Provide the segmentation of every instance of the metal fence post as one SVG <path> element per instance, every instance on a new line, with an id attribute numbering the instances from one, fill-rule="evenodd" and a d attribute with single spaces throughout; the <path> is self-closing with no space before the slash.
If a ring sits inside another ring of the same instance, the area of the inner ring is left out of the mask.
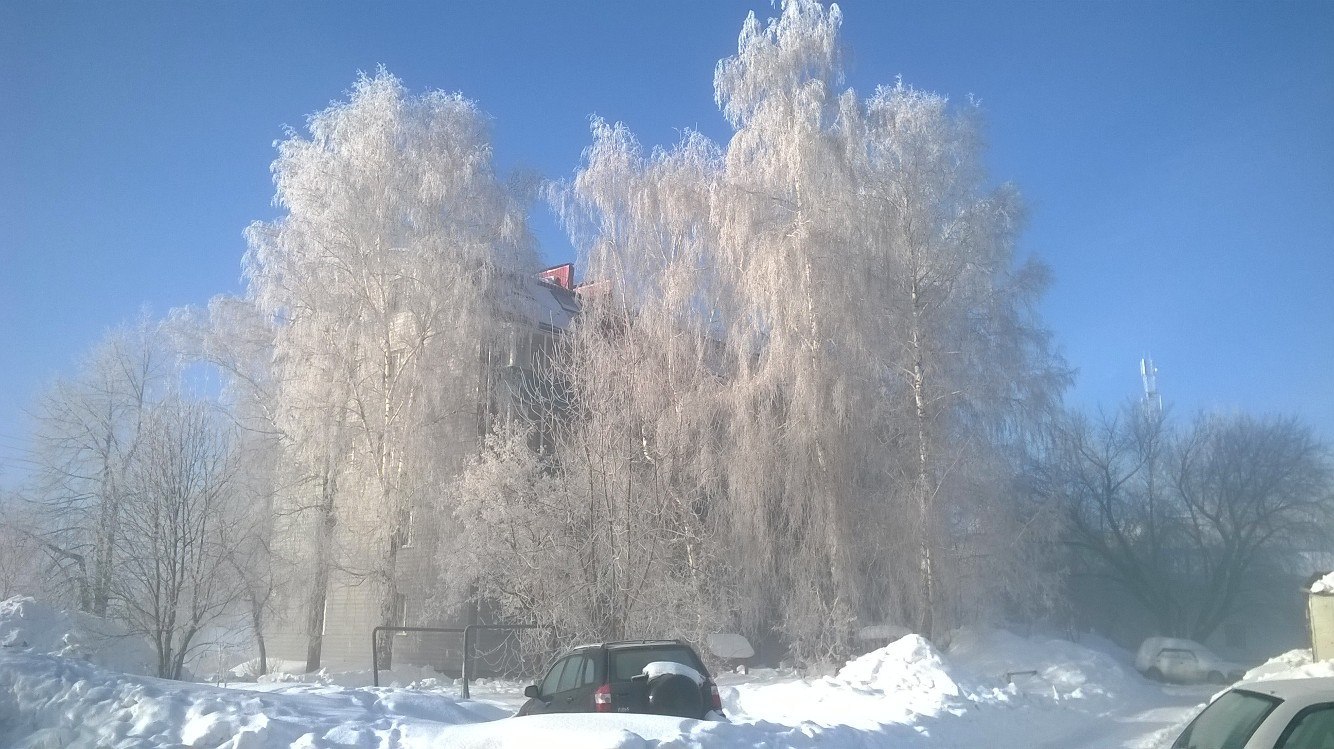
<path id="1" fill-rule="evenodd" d="M 470 699 L 470 683 L 471 671 L 470 664 L 472 652 L 471 642 L 472 640 L 473 625 L 469 625 L 464 628 L 464 647 L 462 665 L 462 677 L 463 683 L 461 693 L 462 699 Z"/>
<path id="2" fill-rule="evenodd" d="M 372 646 L 373 684 L 377 688 L 380 686 L 378 676 L 379 671 L 378 664 L 378 634 L 382 628 L 380 627 L 374 627 L 371 634 Z"/>

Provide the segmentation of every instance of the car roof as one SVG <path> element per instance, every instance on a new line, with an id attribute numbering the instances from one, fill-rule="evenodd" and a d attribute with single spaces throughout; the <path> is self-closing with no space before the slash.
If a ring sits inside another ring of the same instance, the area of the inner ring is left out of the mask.
<path id="1" fill-rule="evenodd" d="M 1305 699 L 1334 701 L 1334 677 L 1310 677 L 1303 678 L 1260 681 L 1237 684 L 1234 688 L 1272 696 L 1285 700 Z"/>

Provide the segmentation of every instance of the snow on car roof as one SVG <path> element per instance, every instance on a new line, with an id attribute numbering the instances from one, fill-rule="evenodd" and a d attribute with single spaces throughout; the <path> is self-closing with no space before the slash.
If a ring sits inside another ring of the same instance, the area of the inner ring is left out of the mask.
<path id="1" fill-rule="evenodd" d="M 1313 697 L 1334 700 L 1334 677 L 1313 677 L 1309 678 L 1287 679 L 1240 683 L 1235 688 L 1281 698 L 1285 700 L 1302 699 Z"/>

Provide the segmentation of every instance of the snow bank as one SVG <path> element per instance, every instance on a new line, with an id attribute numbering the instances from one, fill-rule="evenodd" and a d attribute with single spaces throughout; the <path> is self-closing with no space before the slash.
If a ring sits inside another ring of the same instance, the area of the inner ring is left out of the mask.
<path id="1" fill-rule="evenodd" d="M 921 695 L 932 695 L 943 699 L 960 696 L 961 691 L 954 677 L 949 673 L 940 654 L 929 641 L 919 635 L 909 634 L 886 646 L 851 661 L 837 673 L 836 680 L 861 688 L 877 690 L 883 692 L 911 692 Z"/>
<path id="2" fill-rule="evenodd" d="M 1279 655 L 1248 671 L 1243 677 L 1243 681 L 1255 681 L 1315 677 L 1327 677 L 1334 676 L 1334 661 L 1314 661 L 1311 649 L 1295 649 Z"/>
<path id="3" fill-rule="evenodd" d="M 259 658 L 254 658 L 236 665 L 226 671 L 226 675 L 234 679 L 247 680 L 261 680 L 271 675 L 279 675 L 278 680 L 288 675 L 298 675 L 304 673 L 306 665 L 304 661 L 267 658 L 267 668 L 264 674 L 260 674 L 260 665 Z"/>
<path id="4" fill-rule="evenodd" d="M 789 672 L 759 669 L 741 683 L 733 677 L 718 677 L 725 711 L 734 722 L 758 721 L 797 726 L 829 728 L 847 725 L 862 730 L 882 731 L 893 725 L 913 725 L 923 717 L 960 713 L 966 708 L 961 688 L 938 652 L 924 637 L 909 635 L 850 662 L 833 676 L 811 680 L 799 678 Z"/>
<path id="5" fill-rule="evenodd" d="M 536 746 L 600 749 L 710 749 L 878 747 L 923 747 L 923 742 L 911 726 L 895 726 L 865 733 L 849 726 L 791 726 L 760 723 L 741 725 L 658 716 L 619 714 L 564 714 L 497 720 L 508 713 L 493 706 L 431 694 L 395 689 L 352 689 L 321 685 L 289 685 L 281 692 L 240 690 L 116 673 L 83 662 L 46 655 L 0 652 L 0 746 L 27 749 L 66 747 L 75 749 L 158 749 L 185 747 L 228 749 L 368 749 L 386 747 L 401 749 L 518 749 Z"/>
<path id="6" fill-rule="evenodd" d="M 373 747 L 397 745 L 404 747 L 453 746 L 442 734 L 450 725 L 500 719 L 508 712 L 492 706 L 435 695 L 388 690 L 345 690 L 312 686 L 307 692 L 281 695 L 244 691 L 116 673 L 80 661 L 28 653 L 0 653 L 0 746 L 31 747 L 57 746 L 140 749 L 175 746 L 253 749 L 260 747 Z"/>
<path id="7" fill-rule="evenodd" d="M 718 676 L 731 723 L 629 714 L 574 714 L 505 718 L 521 700 L 518 684 L 473 685 L 490 700 L 457 699 L 453 682 L 419 681 L 418 689 L 346 687 L 331 683 L 245 683 L 240 689 L 162 680 L 108 671 L 84 662 L 10 648 L 0 650 L 0 746 L 30 749 L 47 746 L 158 749 L 183 746 L 240 749 L 299 747 L 496 749 L 537 746 L 606 749 L 729 749 L 846 747 L 912 749 L 947 746 L 1007 748 L 1145 746 L 1139 738 L 1185 719 L 1204 693 L 1174 696 L 1148 681 L 1136 699 L 1090 700 L 1089 695 L 1108 695 L 1126 670 L 1110 655 L 1062 641 L 1019 637 L 994 630 L 956 633 L 953 645 L 944 656 L 922 638 L 911 635 L 848 663 L 834 676 L 808 680 L 793 672 L 767 669 Z M 1026 693 L 1011 686 L 997 687 L 1011 664 L 1046 673 L 1054 683 L 1072 685 L 1068 691 Z"/>
<path id="8" fill-rule="evenodd" d="M 1140 676 L 1104 650 L 1105 643 L 1097 650 L 1067 640 L 1037 636 L 1025 638 L 1004 630 L 973 628 L 961 628 L 952 634 L 947 656 L 956 667 L 970 673 L 977 681 L 1003 688 L 1012 683 L 1021 691 L 1050 693 L 1056 699 L 1124 696 L 1143 692 L 1147 685 Z"/>
<path id="9" fill-rule="evenodd" d="M 81 612 L 61 610 L 27 596 L 18 596 L 0 602 L 0 648 L 52 654 L 85 661 L 114 670 L 136 674 L 156 674 L 156 655 L 151 646 L 142 638 L 128 634 L 120 624 Z"/>

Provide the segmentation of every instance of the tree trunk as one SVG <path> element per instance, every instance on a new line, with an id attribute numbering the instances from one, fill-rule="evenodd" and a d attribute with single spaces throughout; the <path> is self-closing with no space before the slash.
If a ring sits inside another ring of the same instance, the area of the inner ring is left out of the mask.
<path id="1" fill-rule="evenodd" d="M 337 478 L 327 466 L 322 486 L 322 496 L 319 511 L 315 549 L 315 567 L 308 621 L 308 641 L 306 665 L 306 673 L 320 670 L 322 654 L 322 641 L 325 624 L 325 607 L 327 599 L 331 568 L 331 545 L 336 522 L 334 510 L 337 490 Z"/>
<path id="2" fill-rule="evenodd" d="M 914 480 L 914 493 L 918 512 L 919 540 L 918 559 L 919 569 L 920 609 L 918 619 L 918 633 L 929 639 L 933 639 L 935 623 L 934 615 L 936 603 L 935 578 L 935 563 L 932 546 L 932 508 L 929 463 L 927 400 L 925 390 L 925 377 L 920 324 L 921 306 L 922 302 L 917 278 L 914 274 L 910 292 L 914 318 L 911 333 L 911 341 L 913 361 L 911 386 L 914 402 L 917 451 L 917 462 Z M 913 273 L 917 272 L 914 262 Z"/>

